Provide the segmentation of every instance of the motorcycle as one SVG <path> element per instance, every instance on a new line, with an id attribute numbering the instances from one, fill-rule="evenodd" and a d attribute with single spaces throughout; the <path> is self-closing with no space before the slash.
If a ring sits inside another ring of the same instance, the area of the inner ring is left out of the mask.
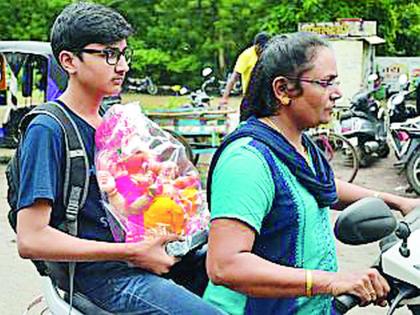
<path id="1" fill-rule="evenodd" d="M 29 305 L 24 313 L 26 315 L 38 305 L 42 303 L 46 305 L 41 313 L 43 315 L 47 309 L 50 314 L 57 315 L 65 314 L 72 315 L 111 315 L 112 313 L 104 310 L 89 300 L 89 298 L 78 292 L 74 292 L 71 298 L 68 292 L 61 290 L 55 282 L 48 276 L 41 277 L 42 283 L 42 294 L 34 299 Z M 174 268 L 178 268 L 178 273 L 182 273 L 191 272 L 191 270 L 196 270 L 195 274 L 196 276 L 195 283 L 186 288 L 197 294 L 202 295 L 207 284 L 208 280 L 205 270 L 204 262 L 207 251 L 208 230 L 201 230 L 191 236 L 186 237 L 181 241 L 176 241 L 170 242 L 166 245 L 165 249 L 168 255 L 179 257 L 188 256 L 182 265 L 174 266 Z"/>
<path id="2" fill-rule="evenodd" d="M 157 85 L 153 83 L 152 79 L 148 76 L 145 76 L 147 77 L 141 79 L 139 78 L 127 78 L 127 84 L 126 89 L 129 91 L 135 92 L 139 93 L 147 91 L 150 95 L 156 95 L 158 91 L 158 89 Z"/>
<path id="3" fill-rule="evenodd" d="M 210 107 L 211 98 L 208 94 L 206 90 L 209 85 L 214 83 L 216 79 L 214 76 L 210 76 L 214 70 L 208 67 L 202 70 L 202 75 L 203 79 L 205 79 L 201 86 L 198 90 L 190 92 L 189 96 L 190 102 L 182 107 L 187 108 L 199 108 L 206 109 Z M 183 95 L 187 94 L 189 91 L 185 86 L 180 90 L 180 94 Z"/>
<path id="4" fill-rule="evenodd" d="M 391 290 L 387 297 L 389 308 L 387 314 L 392 315 L 397 307 L 407 306 L 414 315 L 420 315 L 420 246 L 420 208 L 414 209 L 398 223 L 389 208 L 380 198 L 369 197 L 358 201 L 347 208 L 338 216 L 334 229 L 337 239 L 346 244 L 355 245 L 361 245 L 381 240 L 380 245 L 381 252 L 377 261 L 374 266 L 389 283 Z M 352 295 L 342 295 L 334 298 L 334 306 L 339 314 L 345 314 L 359 303 L 358 298 Z"/>
<path id="5" fill-rule="evenodd" d="M 394 165 L 405 171 L 406 177 L 409 184 L 409 190 L 413 190 L 420 196 L 420 117 L 409 119 L 407 121 L 399 123 L 392 123 L 390 126 L 390 141 L 398 161 Z"/>
<path id="6" fill-rule="evenodd" d="M 415 104 L 408 104 L 407 100 L 414 91 L 409 90 L 410 85 L 408 79 L 406 75 L 401 75 L 399 78 L 400 90 L 389 98 L 387 102 L 387 106 L 389 114 L 390 123 L 399 122 L 403 122 L 410 118 L 414 118 L 418 115 L 418 111 Z"/>
<path id="7" fill-rule="evenodd" d="M 388 156 L 390 149 L 387 143 L 387 131 L 385 117 L 385 112 L 378 103 L 372 96 L 375 90 L 368 90 L 370 91 L 361 92 L 354 95 L 351 100 L 351 105 L 348 111 L 344 112 L 340 117 L 341 131 L 342 135 L 347 138 L 355 146 L 358 153 L 360 167 L 365 167 L 369 165 L 373 157 L 384 158 Z M 374 80 L 374 76 L 370 76 L 370 80 Z"/>
<path id="8" fill-rule="evenodd" d="M 388 101 L 389 117 L 389 140 L 398 160 L 394 165 L 405 171 L 406 177 L 409 184 L 409 190 L 413 191 L 420 195 L 420 117 L 418 117 L 416 106 L 407 102 L 407 100 L 413 91 L 404 88 L 397 93 L 391 96 Z M 407 79 L 404 75 L 400 78 L 400 85 L 405 87 Z"/>

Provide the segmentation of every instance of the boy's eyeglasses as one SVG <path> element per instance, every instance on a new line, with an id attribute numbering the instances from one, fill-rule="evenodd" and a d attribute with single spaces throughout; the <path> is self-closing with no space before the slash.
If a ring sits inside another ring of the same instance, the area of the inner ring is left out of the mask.
<path id="1" fill-rule="evenodd" d="M 335 87 L 340 85 L 340 81 L 336 80 L 335 78 L 330 80 L 313 80 L 304 78 L 288 77 L 287 77 L 288 79 L 315 84 L 325 89 L 329 88 L 330 87 Z"/>
<path id="2" fill-rule="evenodd" d="M 87 48 L 79 50 L 78 51 L 79 53 L 98 54 L 105 56 L 106 60 L 106 61 L 109 65 L 113 66 L 117 65 L 120 60 L 121 56 L 124 56 L 125 59 L 128 64 L 132 61 L 133 51 L 130 47 L 126 46 L 121 52 L 118 48 L 106 48 L 101 50 L 97 49 L 91 49 Z"/>

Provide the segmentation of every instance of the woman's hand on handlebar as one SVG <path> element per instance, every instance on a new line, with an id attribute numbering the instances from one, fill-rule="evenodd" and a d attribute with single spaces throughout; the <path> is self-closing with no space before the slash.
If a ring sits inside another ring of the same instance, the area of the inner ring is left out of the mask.
<path id="1" fill-rule="evenodd" d="M 390 290 L 390 288 L 384 277 L 374 268 L 370 268 L 365 272 L 353 273 L 341 272 L 333 275 L 330 285 L 330 289 L 333 296 L 338 296 L 344 294 L 351 294 L 357 296 L 360 300 L 360 305 L 366 305 L 370 303 L 373 303 L 384 306 L 386 297 Z"/>

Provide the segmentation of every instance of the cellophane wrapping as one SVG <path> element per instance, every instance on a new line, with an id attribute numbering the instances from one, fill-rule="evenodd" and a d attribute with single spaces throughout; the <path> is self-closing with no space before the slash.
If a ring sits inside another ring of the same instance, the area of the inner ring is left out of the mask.
<path id="1" fill-rule="evenodd" d="M 111 107 L 104 116 L 101 125 L 97 128 L 95 136 L 96 149 L 95 163 L 99 187 L 103 195 L 103 203 L 108 215 L 113 219 L 112 232 L 116 241 L 127 242 L 137 242 L 146 238 L 169 234 L 176 234 L 180 236 L 190 236 L 208 227 L 209 217 L 199 173 L 187 157 L 183 145 L 143 114 L 138 103 L 131 103 L 124 105 L 117 104 Z"/>

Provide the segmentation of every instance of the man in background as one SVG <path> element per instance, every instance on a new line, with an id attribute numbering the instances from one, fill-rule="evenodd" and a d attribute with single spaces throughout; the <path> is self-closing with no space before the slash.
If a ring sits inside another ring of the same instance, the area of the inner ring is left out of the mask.
<path id="1" fill-rule="evenodd" d="M 244 95 L 247 89 L 252 71 L 260 55 L 268 41 L 270 37 L 267 32 L 259 32 L 255 37 L 252 46 L 244 50 L 239 56 L 236 62 L 233 73 L 227 83 L 224 93 L 220 102 L 220 105 L 224 105 L 228 104 L 228 99 L 231 92 L 236 82 L 241 78 L 242 88 L 242 92 Z"/>

